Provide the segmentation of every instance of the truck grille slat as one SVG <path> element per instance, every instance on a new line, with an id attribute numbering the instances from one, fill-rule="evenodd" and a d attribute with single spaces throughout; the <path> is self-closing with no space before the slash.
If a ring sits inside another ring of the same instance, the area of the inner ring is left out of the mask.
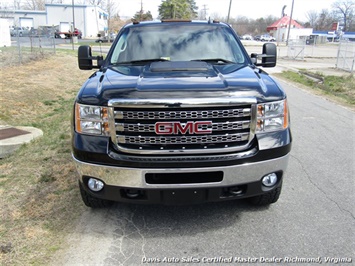
<path id="1" fill-rule="evenodd" d="M 139 132 L 154 133 L 155 128 L 155 124 L 145 124 L 137 123 L 139 124 L 125 123 L 116 123 L 116 131 L 127 132 Z M 250 120 L 245 120 L 247 121 L 228 122 L 224 123 L 213 123 L 211 127 L 213 131 L 229 131 L 245 129 L 250 128 Z M 208 128 L 204 126 L 203 129 L 204 129 Z"/>
<path id="2" fill-rule="evenodd" d="M 122 119 L 145 120 L 155 120 L 178 119 L 202 119 L 225 118 L 230 118 L 243 117 L 250 116 L 251 108 L 240 108 L 238 109 L 214 110 L 206 110 L 202 111 L 198 110 L 194 111 L 121 111 L 115 112 L 115 118 Z"/>
<path id="3" fill-rule="evenodd" d="M 248 140 L 249 136 L 249 133 L 240 133 L 242 134 L 220 135 L 213 135 L 191 136 L 168 136 L 170 137 L 162 136 L 122 136 L 118 135 L 117 138 L 119 143 L 124 143 L 141 145 L 148 144 L 152 145 L 157 144 L 155 145 L 178 144 L 190 144 L 225 143 L 230 143 L 244 141 Z"/>

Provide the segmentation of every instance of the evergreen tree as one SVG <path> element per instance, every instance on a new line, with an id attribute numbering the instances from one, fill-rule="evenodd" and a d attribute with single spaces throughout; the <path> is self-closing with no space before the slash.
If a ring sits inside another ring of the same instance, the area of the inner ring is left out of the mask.
<path id="1" fill-rule="evenodd" d="M 153 19 L 152 15 L 150 11 L 144 13 L 143 11 L 137 11 L 132 19 L 132 21 L 152 21 Z"/>
<path id="2" fill-rule="evenodd" d="M 161 19 L 193 19 L 197 17 L 197 12 L 198 8 L 196 4 L 195 0 L 163 0 L 160 6 L 159 7 L 159 15 Z"/>

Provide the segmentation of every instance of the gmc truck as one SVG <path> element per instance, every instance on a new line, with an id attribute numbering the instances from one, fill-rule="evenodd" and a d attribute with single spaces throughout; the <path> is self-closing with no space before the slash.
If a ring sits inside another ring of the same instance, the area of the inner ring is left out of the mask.
<path id="1" fill-rule="evenodd" d="M 74 103 L 72 125 L 72 155 L 78 171 L 80 192 L 84 203 L 91 208 L 106 207 L 117 201 L 122 202 L 160 204 L 186 204 L 212 202 L 247 198 L 252 203 L 258 205 L 268 205 L 276 202 L 279 198 L 291 148 L 291 136 L 288 104 L 285 92 L 276 81 L 259 67 L 274 67 L 276 63 L 276 46 L 271 43 L 264 43 L 261 54 L 248 55 L 235 32 L 229 25 L 216 21 L 186 21 L 166 20 L 150 22 L 135 22 L 122 28 L 106 56 L 93 56 L 90 46 L 80 46 L 78 50 L 78 63 L 81 70 L 99 69 L 92 74 L 79 91 Z"/>

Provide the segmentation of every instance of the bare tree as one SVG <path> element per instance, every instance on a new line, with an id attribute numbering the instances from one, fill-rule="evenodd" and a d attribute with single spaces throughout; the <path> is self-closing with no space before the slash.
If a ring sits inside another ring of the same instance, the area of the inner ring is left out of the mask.
<path id="1" fill-rule="evenodd" d="M 249 33 L 253 33 L 253 31 L 250 31 L 249 27 L 250 23 L 250 19 L 244 16 L 239 16 L 235 19 L 230 19 L 230 21 L 234 29 L 239 35 L 243 35 Z"/>
<path id="2" fill-rule="evenodd" d="M 23 5 L 22 8 L 26 10 L 45 10 L 45 0 L 26 0 Z"/>
<path id="3" fill-rule="evenodd" d="M 316 26 L 317 21 L 318 17 L 319 16 L 317 11 L 313 10 L 311 10 L 306 13 L 306 17 L 309 23 L 310 27 L 315 28 Z"/>
<path id="4" fill-rule="evenodd" d="M 105 5 L 105 1 L 103 0 L 90 0 L 87 2 L 91 5 L 98 5 L 96 6 L 104 7 Z"/>
<path id="5" fill-rule="evenodd" d="M 14 9 L 20 9 L 21 7 L 21 0 L 15 0 L 13 1 L 14 5 Z"/>
<path id="6" fill-rule="evenodd" d="M 109 32 L 113 32 L 114 31 L 113 24 L 113 20 L 115 20 L 120 17 L 116 15 L 118 15 L 117 5 L 117 1 L 113 0 L 107 0 L 106 6 L 106 10 L 108 14 L 108 26 Z"/>
<path id="7" fill-rule="evenodd" d="M 334 17 L 327 9 L 323 9 L 320 13 L 318 17 L 315 29 L 317 30 L 328 31 L 330 28 L 331 30 L 332 22 L 333 24 L 335 18 Z"/>
<path id="8" fill-rule="evenodd" d="M 353 21 L 355 9 L 355 1 L 353 0 L 338 0 L 332 4 L 332 6 L 336 11 L 336 13 L 340 15 L 342 19 L 344 24 L 343 31 L 345 31 L 349 30 L 351 23 L 348 23 Z"/>
<path id="9" fill-rule="evenodd" d="M 255 33 L 260 34 L 265 33 L 268 26 L 272 25 L 273 23 L 279 19 L 280 18 L 278 18 L 274 16 L 270 15 L 264 18 L 259 18 L 253 21 L 249 21 L 252 23 L 254 23 L 255 27 Z"/>

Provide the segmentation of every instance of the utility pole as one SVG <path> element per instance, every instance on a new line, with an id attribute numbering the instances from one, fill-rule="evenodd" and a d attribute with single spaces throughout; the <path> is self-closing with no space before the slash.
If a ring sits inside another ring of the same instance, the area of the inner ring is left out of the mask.
<path id="1" fill-rule="evenodd" d="M 74 0 L 72 0 L 72 11 L 73 15 L 72 13 L 73 19 L 73 27 L 71 36 L 72 42 L 72 48 L 74 51 L 74 43 L 75 27 L 75 19 L 74 4 Z"/>
<path id="2" fill-rule="evenodd" d="M 204 13 L 204 18 L 206 21 L 207 17 L 207 11 L 208 9 L 206 4 L 202 6 L 205 8 L 202 9 Z"/>
<path id="3" fill-rule="evenodd" d="M 280 38 L 280 32 L 281 26 L 277 28 L 278 35 L 277 38 L 277 46 L 279 46 Z M 285 10 L 287 6 L 287 5 L 284 5 L 282 9 L 281 16 L 281 20 L 285 15 L 284 9 Z"/>
<path id="4" fill-rule="evenodd" d="M 143 2 L 142 1 L 144 0 L 141 0 L 141 4 L 140 17 L 140 21 L 142 21 L 143 17 Z"/>
<path id="5" fill-rule="evenodd" d="M 291 12 L 289 24 L 287 37 L 287 41 L 286 43 L 288 47 L 289 42 L 289 38 L 290 32 L 292 21 L 293 12 L 294 4 L 294 0 L 292 0 L 292 3 Z"/>
<path id="6" fill-rule="evenodd" d="M 232 0 L 230 0 L 229 8 L 227 20 L 227 23 L 229 23 L 230 15 L 231 8 L 232 4 Z"/>

